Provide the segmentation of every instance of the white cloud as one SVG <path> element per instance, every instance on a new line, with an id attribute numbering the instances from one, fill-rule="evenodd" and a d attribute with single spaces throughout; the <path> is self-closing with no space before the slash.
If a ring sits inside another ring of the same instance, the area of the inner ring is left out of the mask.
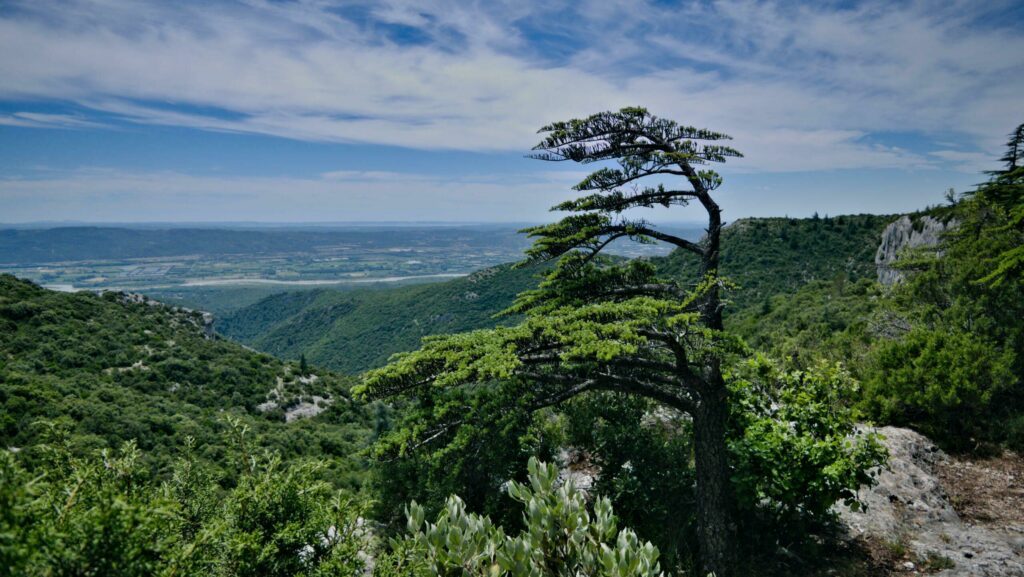
<path id="1" fill-rule="evenodd" d="M 381 25 L 354 24 L 333 3 L 317 0 L 284 3 L 250 0 L 241 5 L 73 0 L 68 2 L 14 2 L 0 19 L 0 99 L 48 99 L 70 101 L 136 122 L 274 135 L 303 140 L 376 143 L 426 149 L 525 150 L 537 140 L 533 130 L 549 121 L 626 105 L 643 104 L 660 114 L 732 133 L 747 157 L 736 165 L 744 171 L 785 171 L 842 168 L 918 168 L 943 159 L 876 144 L 865 135 L 889 131 L 962 135 L 967 146 L 995 156 L 1007 128 L 1020 121 L 1020 96 L 1024 91 L 1024 38 L 1017 31 L 976 24 L 981 8 L 976 2 L 865 2 L 854 8 L 729 0 L 667 8 L 630 3 L 414 2 L 396 0 L 344 5 Z M 518 25 L 523 23 L 561 37 L 568 52 L 560 57 L 536 45 Z M 431 42 L 407 44 L 394 41 L 386 27 L 394 24 L 415 27 Z M 58 125 L 15 115 L 0 119 L 8 125 Z"/>
<path id="2" fill-rule="evenodd" d="M 976 152 L 969 152 L 954 150 L 940 150 L 929 153 L 932 156 L 942 160 L 944 164 L 965 172 L 979 173 L 992 170 L 999 168 L 999 164 L 995 157 L 988 154 Z"/>

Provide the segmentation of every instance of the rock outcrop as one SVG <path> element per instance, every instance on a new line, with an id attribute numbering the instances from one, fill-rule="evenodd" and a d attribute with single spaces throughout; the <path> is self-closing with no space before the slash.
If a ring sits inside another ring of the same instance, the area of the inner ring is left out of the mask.
<path id="1" fill-rule="evenodd" d="M 926 565 L 946 567 L 934 574 L 946 577 L 1024 577 L 1024 526 L 1003 525 L 985 526 L 964 521 L 954 508 L 939 477 L 939 468 L 948 465 L 950 459 L 924 436 L 907 429 L 885 427 L 877 430 L 890 454 L 889 467 L 878 472 L 878 484 L 870 490 L 862 490 L 862 499 L 867 506 L 865 510 L 853 511 L 845 507 L 839 507 L 840 518 L 852 537 L 862 537 L 884 543 L 904 551 L 908 557 Z M 899 569 L 914 571 L 914 561 L 904 561 Z"/>
<path id="2" fill-rule="evenodd" d="M 134 304 L 151 306 L 155 307 L 160 306 L 178 314 L 179 320 L 192 324 L 203 334 L 206 339 L 215 339 L 214 320 L 214 315 L 209 312 L 195 310 L 188 308 L 169 305 L 140 293 L 123 292 L 119 291 L 115 293 L 120 303 L 128 305 Z"/>
<path id="3" fill-rule="evenodd" d="M 284 409 L 286 422 L 290 423 L 301 419 L 314 417 L 326 410 L 334 401 L 333 396 L 326 394 L 322 396 L 308 392 L 309 387 L 320 381 L 320 377 L 314 374 L 304 375 L 295 375 L 286 369 L 285 376 L 277 376 L 275 387 L 268 392 L 265 402 L 257 405 L 256 409 L 262 412 L 272 411 L 280 407 Z"/>
<path id="4" fill-rule="evenodd" d="M 956 226 L 956 221 L 943 222 L 930 216 L 924 216 L 916 217 L 912 220 L 910 216 L 904 215 L 887 226 L 882 235 L 881 243 L 876 253 L 875 260 L 879 282 L 886 286 L 890 286 L 903 280 L 903 273 L 892 266 L 904 251 L 915 248 L 937 246 L 943 233 Z"/>

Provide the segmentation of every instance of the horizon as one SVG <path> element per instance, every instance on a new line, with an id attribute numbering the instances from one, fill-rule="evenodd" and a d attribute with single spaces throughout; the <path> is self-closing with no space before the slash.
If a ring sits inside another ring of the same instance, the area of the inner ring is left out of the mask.
<path id="1" fill-rule="evenodd" d="M 498 227 L 505 228 L 537 226 L 551 221 L 502 221 L 498 220 L 434 221 L 399 220 L 387 221 L 185 221 L 86 221 L 65 220 L 51 221 L 0 222 L 0 230 L 75 228 L 179 228 L 244 229 L 249 226 L 255 229 L 296 228 L 366 228 L 379 227 L 383 228 L 476 227 Z M 864 215 L 889 216 L 927 212 L 931 207 L 927 206 L 907 213 L 902 212 L 884 213 L 869 212 L 832 214 L 815 212 L 807 216 L 778 215 L 755 217 L 741 217 L 725 221 L 725 225 L 741 220 L 782 218 L 809 219 L 816 215 L 821 218 L 835 218 L 845 216 L 860 216 Z M 661 220 L 651 223 L 659 227 L 706 227 L 707 223 L 697 220 L 687 221 Z"/>

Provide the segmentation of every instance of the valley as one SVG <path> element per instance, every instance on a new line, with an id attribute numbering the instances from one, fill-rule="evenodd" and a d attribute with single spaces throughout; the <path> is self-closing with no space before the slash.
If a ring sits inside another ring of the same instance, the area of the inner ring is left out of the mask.
<path id="1" fill-rule="evenodd" d="M 285 226 L 259 229 L 171 228 L 162 229 L 140 228 L 70 227 L 54 229 L 0 229 L 0 270 L 65 290 L 127 290 L 266 285 L 282 287 L 428 281 L 461 274 L 517 258 L 527 244 L 515 225 L 471 225 L 463 226 L 410 226 L 307 228 Z"/>
<path id="2" fill-rule="evenodd" d="M 175 485 L 183 482 L 182 442 L 197 449 L 194 464 L 222 479 L 211 491 L 242 499 L 233 487 L 247 477 L 232 455 L 249 449 L 232 435 L 249 436 L 265 457 L 248 457 L 270 475 L 276 459 L 283 459 L 291 476 L 305 461 L 326 463 L 304 482 L 322 483 L 346 495 L 371 494 L 379 503 L 371 511 L 387 534 L 411 497 L 437 510 L 449 490 L 456 488 L 478 509 L 497 516 L 507 509 L 487 479 L 499 467 L 499 478 L 514 478 L 530 454 L 544 455 L 575 472 L 593 490 L 612 494 L 628 523 L 656 539 L 672 564 L 686 565 L 686 552 L 664 537 L 690 503 L 647 499 L 660 491 L 686 491 L 686 481 L 658 477 L 663 471 L 692 471 L 686 421 L 643 402 L 597 394 L 532 418 L 513 411 L 488 422 L 462 421 L 436 453 L 429 451 L 394 460 L 408 433 L 438 435 L 422 426 L 447 410 L 434 399 L 369 402 L 358 392 L 367 375 L 417 348 L 431 335 L 476 334 L 525 322 L 522 314 L 500 315 L 525 291 L 535 290 L 553 270 L 550 264 L 515 267 L 508 262 L 461 273 L 435 273 L 430 282 L 387 281 L 385 276 L 339 284 L 313 277 L 286 281 L 251 276 L 148 285 L 146 274 L 173 276 L 174 262 L 145 256 L 165 264 L 146 264 L 129 294 L 110 287 L 71 292 L 52 291 L 8 274 L 0 277 L 0 397 L 5 411 L 0 421 L 3 442 L 29 464 L 46 457 L 43 448 L 57 436 L 69 455 L 87 455 L 121 446 L 140 451 L 137 472 Z M 734 379 L 769 379 L 755 386 L 787 400 L 791 416 L 781 417 L 741 402 L 751 423 L 772 423 L 781 418 L 854 437 L 853 414 L 885 415 L 869 403 L 887 393 L 878 379 L 877 356 L 892 339 L 876 327 L 883 319 L 908 314 L 900 300 L 908 287 L 879 285 L 878 279 L 891 276 L 892 256 L 932 246 L 892 244 L 893 230 L 947 217 L 935 210 L 906 216 L 852 215 L 806 219 L 744 218 L 723 229 L 722 275 L 729 280 L 724 319 L 727 330 L 779 360 L 737 358 Z M 951 541 L 939 541 L 879 490 L 913 500 L 917 485 L 886 472 L 879 489 L 862 495 L 874 508 L 839 510 L 855 538 L 822 559 L 848 576 L 887 575 L 893 566 L 935 571 L 963 565 L 991 575 L 1023 566 L 1009 549 L 1013 531 L 962 524 L 945 497 L 929 499 Z M 814 432 L 791 438 L 788 433 L 772 441 L 749 436 L 734 447 L 741 469 L 805 459 L 791 443 L 811 442 Z M 601 262 L 607 267 L 648 263 L 665 282 L 686 284 L 696 271 L 679 251 L 645 254 L 633 260 L 618 255 Z M 865 439 L 841 449 L 814 439 L 821 451 L 840 451 L 836 466 L 867 467 L 878 457 Z M 889 427 L 887 448 L 896 467 L 925 468 L 917 451 L 906 454 L 900 443 L 918 433 Z M 264 259 L 303 262 L 310 254 L 241 257 L 242 269 Z M 487 402 L 498 389 L 484 388 L 477 396 L 456 397 L 456 406 Z M 828 418 L 817 412 L 819 395 L 834 395 Z M 928 430 L 932 425 L 889 416 L 885 422 Z M 914 538 L 890 543 L 893 525 Z M 618 482 L 643 487 L 639 493 L 618 493 Z M 760 492 L 772 490 L 759 472 L 752 479 Z M 945 458 L 946 467 L 967 466 L 955 453 Z M 937 436 L 945 447 L 957 450 L 956 440 Z M 761 447 L 748 456 L 742 442 Z M 1014 452 L 998 458 L 1015 464 Z M 973 557 L 957 561 L 963 549 Z"/>
<path id="3" fill-rule="evenodd" d="M 223 314 L 280 292 L 329 288 L 343 291 L 436 282 L 467 276 L 475 271 L 521 259 L 530 239 L 518 232 L 525 224 L 397 224 L 393 225 L 266 225 L 254 228 L 235 226 L 221 228 L 154 225 L 129 228 L 86 226 L 0 228 L 0 272 L 31 280 L 51 289 L 68 292 L 80 290 L 143 292 L 159 300 Z M 626 257 L 666 255 L 670 250 L 663 244 L 619 243 L 612 251 Z M 667 228 L 689 238 L 699 238 L 700 228 L 681 225 Z"/>
<path id="4" fill-rule="evenodd" d="M 297 359 L 301 353 L 320 366 L 355 374 L 383 364 L 391 354 L 415 349 L 423 336 L 491 327 L 513 319 L 494 317 L 512 304 L 517 293 L 536 287 L 543 269 L 513 269 L 506 265 L 481 270 L 464 278 L 417 286 L 360 290 L 339 290 L 332 288 L 285 292 L 258 298 L 257 293 L 235 293 L 248 305 L 225 309 L 212 295 L 192 295 L 196 302 L 204 302 L 218 316 L 215 325 L 220 333 L 247 345 L 284 358 Z M 730 303 L 726 310 L 727 324 L 739 327 L 775 296 L 792 294 L 811 284 L 839 280 L 853 284 L 876 277 L 874 257 L 884 228 L 894 217 L 867 215 L 850 215 L 821 219 L 741 219 L 724 230 L 723 274 L 738 286 L 729 292 Z M 695 272 L 683 254 L 676 253 L 668 256 L 650 256 L 651 262 L 670 278 L 686 278 Z M 174 293 L 156 291 L 147 293 L 159 299 Z"/>
<path id="5" fill-rule="evenodd" d="M 24 574 L 208 574 L 283 577 L 371 574 L 376 577 L 605 575 L 663 577 L 665 573 L 778 576 L 887 577 L 896 573 L 993 576 L 1024 575 L 1017 516 L 991 514 L 1014 504 L 1024 438 L 1024 297 L 1023 124 L 1013 133 L 1003 169 L 967 195 L 946 194 L 946 203 L 907 214 L 745 218 L 725 223 L 712 192 L 723 179 L 696 166 L 741 157 L 723 134 L 684 127 L 634 107 L 543 127 L 540 160 L 617 161 L 621 169 L 599 168 L 574 188 L 590 193 L 555 206 L 562 218 L 518 232 L 503 225 L 294 229 L 103 227 L 14 228 L 0 231 L 4 270 L 0 279 L 0 447 L 0 563 Z M 687 204 L 696 198 L 708 217 L 704 235 L 629 218 L 635 209 Z M 620 188 L 645 176 L 673 176 L 690 189 Z M 965 489 L 954 487 L 973 475 L 988 479 Z"/>

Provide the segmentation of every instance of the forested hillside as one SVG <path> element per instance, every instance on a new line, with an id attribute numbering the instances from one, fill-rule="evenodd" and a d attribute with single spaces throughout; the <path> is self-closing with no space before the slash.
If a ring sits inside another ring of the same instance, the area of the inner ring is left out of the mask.
<path id="1" fill-rule="evenodd" d="M 875 277 L 874 256 L 881 240 L 882 230 L 896 217 L 866 214 L 798 219 L 792 218 L 752 218 L 739 220 L 724 228 L 722 237 L 721 273 L 739 287 L 728 294 L 731 304 L 726 310 L 727 316 L 760 304 L 774 295 L 794 292 L 809 282 L 838 280 L 851 281 Z M 661 270 L 680 278 L 693 278 L 697 265 L 679 251 L 666 258 Z"/>
<path id="2" fill-rule="evenodd" d="M 297 359 L 303 354 L 313 363 L 347 373 L 355 373 L 383 364 L 393 353 L 414 349 L 422 337 L 432 334 L 456 332 L 491 326 L 502 321 L 493 316 L 509 306 L 517 293 L 538 283 L 536 267 L 514 269 L 509 266 L 501 266 L 476 272 L 468 277 L 442 283 L 375 290 L 354 291 L 322 290 L 289 292 L 275 295 L 228 315 L 215 324 L 218 332 L 260 350 L 288 359 Z"/>
<path id="3" fill-rule="evenodd" d="M 843 278 L 815 280 L 793 292 L 777 295 L 735 314 L 729 327 L 754 347 L 802 368 L 822 358 L 844 363 L 863 384 L 861 407 L 866 417 L 882 422 L 915 428 L 952 451 L 998 452 L 1001 445 L 1024 449 L 1024 286 L 1015 256 L 1024 246 L 1024 232 L 1009 205 L 1021 202 L 1021 167 L 994 174 L 991 181 L 943 206 L 911 216 L 914 223 L 927 219 L 950 225 L 937 244 L 904 249 L 895 265 L 904 277 L 893 286 L 883 286 L 868 277 L 853 281 Z"/>
<path id="4" fill-rule="evenodd" d="M 299 367 L 213 336 L 201 314 L 163 306 L 134 295 L 53 292 L 5 274 L 0 277 L 0 407 L 0 446 L 25 448 L 62 437 L 74 454 L 88 454 L 97 449 L 114 449 L 133 439 L 143 453 L 147 470 L 165 475 L 187 436 L 195 438 L 199 459 L 223 465 L 225 458 L 225 417 L 233 416 L 250 428 L 262 447 L 289 457 L 345 457 L 332 461 L 334 484 L 355 486 L 362 474 L 359 460 L 350 458 L 370 441 L 372 425 L 365 409 L 348 400 L 349 379 L 324 372 L 302 376 Z M 316 395 L 324 411 L 315 417 L 286 422 L 286 411 L 311 404 Z"/>
<path id="5" fill-rule="evenodd" d="M 342 291 L 327 289 L 276 294 L 225 316 L 216 323 L 218 332 L 255 348 L 285 358 L 296 359 L 303 354 L 316 364 L 352 374 L 383 364 L 392 353 L 414 349 L 422 336 L 494 326 L 501 321 L 492 316 L 510 306 L 516 294 L 538 284 L 537 269 L 514 269 L 506 265 L 479 272 L 467 278 L 442 283 L 367 291 Z M 790 294 L 806 284 L 817 281 L 853 282 L 875 276 L 874 256 L 882 230 L 894 217 L 871 215 L 847 215 L 830 218 L 755 218 L 739 220 L 723 230 L 722 274 L 740 286 L 728 294 L 727 318 L 754 308 L 760 310 L 773 295 Z M 679 252 L 670 256 L 651 258 L 660 274 L 683 279 L 693 278 L 695 265 Z"/>
<path id="6" fill-rule="evenodd" d="M 656 188 L 629 199 L 613 191 L 626 173 L 599 170 L 583 183 L 608 193 L 561 206 L 584 214 L 530 229 L 535 242 L 526 255 L 549 266 L 488 268 L 456 281 L 378 291 L 307 291 L 274 295 L 221 319 L 221 331 L 278 357 L 226 340 L 212 330 L 210 316 L 127 293 L 58 293 L 8 275 L 0 276 L 0 443 L 0 565 L 27 574 L 131 574 L 312 575 L 351 574 L 371 565 L 376 576 L 458 574 L 552 575 L 571 565 L 578 573 L 657 576 L 662 570 L 708 573 L 709 558 L 733 575 L 873 574 L 878 564 L 931 571 L 957 567 L 957 551 L 941 554 L 903 543 L 899 528 L 874 533 L 873 542 L 836 540 L 837 507 L 858 513 L 881 474 L 889 446 L 863 421 L 914 428 L 955 454 L 981 458 L 1024 447 L 1024 264 L 1022 127 L 1017 130 L 1005 170 L 948 204 L 900 219 L 872 215 L 741 220 L 698 243 L 606 217 L 650 196 L 681 194 Z M 669 257 L 633 259 L 597 255 L 616 237 L 660 237 L 680 248 Z M 638 108 L 566 125 L 607 130 L 607 120 L 643 122 L 648 131 L 678 130 Z M 1015 563 L 998 542 L 977 553 L 994 576 Z M 574 148 L 577 136 L 549 127 L 570 154 L 620 154 L 619 148 Z M 874 255 L 884 234 L 889 254 L 887 284 L 877 282 Z M 311 368 L 311 361 L 353 373 L 366 371 L 359 380 Z M 940 231 L 927 242 L 911 242 L 909 234 L 930 225 Z M 698 196 L 718 180 L 708 175 L 690 182 Z M 871 495 L 897 507 L 884 482 Z M 957 533 L 942 542 L 973 543 L 974 537 Z M 711 147 L 703 153 L 718 159 L 732 149 Z M 559 483 L 573 478 L 588 494 Z M 514 303 L 515 316 L 493 316 Z M 558 460 L 563 472 L 536 459 Z M 711 232 L 717 213 L 708 201 Z"/>

